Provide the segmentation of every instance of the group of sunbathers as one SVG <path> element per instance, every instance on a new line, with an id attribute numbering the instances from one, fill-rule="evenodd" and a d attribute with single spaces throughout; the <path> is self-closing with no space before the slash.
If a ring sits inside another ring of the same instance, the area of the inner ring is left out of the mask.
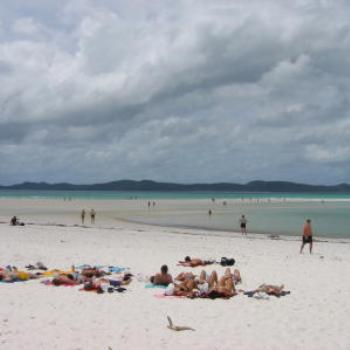
<path id="1" fill-rule="evenodd" d="M 284 285 L 278 286 L 263 284 L 256 289 L 251 291 L 245 291 L 240 289 L 236 289 L 236 285 L 242 282 L 240 271 L 236 269 L 232 272 L 229 266 L 220 278 L 215 270 L 209 274 L 204 270 L 198 275 L 188 271 L 179 273 L 173 280 L 173 276 L 169 273 L 167 265 L 161 265 L 160 272 L 149 278 L 152 284 L 166 287 L 164 295 L 169 296 L 180 296 L 192 298 L 229 298 L 234 296 L 241 292 L 250 297 L 263 293 L 279 297 L 291 293 L 284 290 Z M 30 279 L 35 279 L 43 277 L 51 277 L 53 278 L 42 283 L 58 286 L 64 285 L 69 286 L 83 285 L 82 290 L 93 291 L 100 293 L 108 292 L 111 293 L 115 291 L 121 292 L 126 290 L 123 286 L 130 284 L 133 274 L 124 272 L 124 268 L 108 267 L 94 267 L 86 265 L 76 269 L 73 265 L 69 271 L 55 270 L 49 270 L 40 262 L 34 265 L 26 265 L 27 271 L 19 270 L 15 266 L 0 267 L 0 281 L 7 282 L 26 281 Z M 182 266 L 189 267 L 203 266 L 214 263 L 213 261 L 204 260 L 196 258 L 187 257 L 178 263 Z"/>
<path id="2" fill-rule="evenodd" d="M 229 298 L 234 296 L 241 292 L 249 296 L 253 296 L 257 293 L 265 293 L 269 295 L 282 296 L 290 293 L 283 290 L 284 286 L 277 286 L 264 284 L 252 291 L 246 292 L 240 289 L 236 290 L 236 285 L 242 282 L 240 271 L 236 268 L 232 273 L 230 268 L 226 268 L 225 272 L 220 278 L 215 270 L 208 274 L 206 271 L 202 270 L 199 276 L 191 272 L 182 272 L 173 279 L 171 274 L 168 271 L 168 266 L 166 265 L 161 266 L 161 271 L 150 278 L 150 282 L 156 285 L 161 285 L 166 287 L 165 292 L 165 296 L 182 296 L 192 298 Z M 189 267 L 203 266 L 208 265 L 207 261 L 197 258 L 186 257 L 184 261 L 180 261 L 178 265 Z"/>
<path id="3" fill-rule="evenodd" d="M 182 296 L 194 298 L 196 297 L 207 298 L 229 298 L 237 294 L 235 284 L 241 282 L 241 278 L 239 270 L 235 269 L 233 274 L 228 267 L 223 276 L 219 278 L 217 272 L 213 271 L 209 276 L 203 269 L 198 277 L 191 272 L 182 272 L 173 279 L 171 275 L 169 274 L 167 265 L 163 265 L 161 268 L 161 272 L 156 274 L 150 278 L 151 283 L 158 285 L 166 286 L 165 295 L 170 296 Z"/>
<path id="4" fill-rule="evenodd" d="M 112 272 L 97 268 L 98 267 L 86 267 L 80 270 L 76 269 L 73 266 L 71 273 L 63 273 L 59 274 L 52 279 L 51 283 L 56 286 L 63 285 L 72 286 L 79 285 L 83 285 L 83 290 L 88 291 L 95 291 L 98 293 L 102 293 L 107 292 L 112 293 L 115 291 L 121 292 L 127 290 L 123 286 L 129 284 L 133 275 L 130 273 L 124 273 L 112 274 Z"/>
<path id="5" fill-rule="evenodd" d="M 83 290 L 90 291 L 95 291 L 99 293 L 107 292 L 111 293 L 115 291 L 122 292 L 126 290 L 123 286 L 124 286 L 130 283 L 133 275 L 130 273 L 115 273 L 114 267 L 110 268 L 101 268 L 86 266 L 78 269 L 72 266 L 70 270 L 66 271 L 56 269 L 48 270 L 41 262 L 34 265 L 27 265 L 26 267 L 27 271 L 19 270 L 13 266 L 8 266 L 5 268 L 0 268 L 0 281 L 10 283 L 20 281 L 26 281 L 30 279 L 36 279 L 44 277 L 52 277 L 52 279 L 47 279 L 42 281 L 44 284 L 58 286 L 70 286 L 83 285 Z"/>

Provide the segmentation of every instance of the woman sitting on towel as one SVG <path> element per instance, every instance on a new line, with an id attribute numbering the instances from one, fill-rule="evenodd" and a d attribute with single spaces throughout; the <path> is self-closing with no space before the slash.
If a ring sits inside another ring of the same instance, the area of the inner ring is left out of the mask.
<path id="1" fill-rule="evenodd" d="M 185 261 L 179 261 L 179 263 L 178 264 L 185 267 L 191 267 L 204 266 L 209 264 L 213 264 L 213 261 L 206 261 L 199 258 L 192 258 L 188 256 L 186 256 L 184 260 Z"/>
<path id="2" fill-rule="evenodd" d="M 150 282 L 156 285 L 162 285 L 167 286 L 174 281 L 173 280 L 172 276 L 168 272 L 168 266 L 166 265 L 162 265 L 160 271 L 161 269 L 161 272 L 156 274 L 155 275 L 150 277 Z"/>

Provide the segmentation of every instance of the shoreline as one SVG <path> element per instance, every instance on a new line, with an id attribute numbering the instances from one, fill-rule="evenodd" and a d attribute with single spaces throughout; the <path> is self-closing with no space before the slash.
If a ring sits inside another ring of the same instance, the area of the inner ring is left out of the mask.
<path id="1" fill-rule="evenodd" d="M 229 197 L 222 196 L 213 198 L 217 201 L 230 201 L 235 203 L 248 204 L 258 200 L 261 203 L 303 203 L 307 202 L 316 203 L 337 203 L 335 202 L 346 203 L 350 202 L 350 194 L 344 194 L 345 198 L 341 197 L 335 197 L 331 198 L 323 197 L 291 197 L 285 196 L 283 197 L 275 195 L 275 193 L 252 193 L 246 192 L 241 195 L 254 194 L 258 195 L 254 197 L 249 196 L 247 197 Z M 212 197 L 157 197 L 137 197 L 133 198 L 125 197 L 101 197 L 83 196 L 79 197 L 55 196 L 40 196 L 36 195 L 30 196 L 1 196 L 1 189 L 0 192 L 0 200 L 18 199 L 19 200 L 50 200 L 71 202 L 72 201 L 131 201 L 143 201 L 147 202 L 148 200 L 167 201 L 211 201 Z M 268 194 L 271 196 L 266 196 L 258 197 L 259 194 L 263 195 Z M 18 190 L 9 190 L 13 192 Z"/>
<path id="2" fill-rule="evenodd" d="M 231 231 L 197 227 L 191 227 L 171 225 L 166 226 L 118 218 L 117 222 L 119 226 L 97 226 L 73 224 L 73 225 L 52 222 L 44 223 L 29 222 L 25 224 L 25 226 L 34 227 L 53 227 L 90 229 L 107 230 L 120 230 L 120 226 L 133 227 L 140 231 L 145 230 L 160 230 L 163 232 L 181 235 L 188 235 L 208 237 L 233 238 L 237 238 L 257 240 L 263 240 L 297 242 L 301 242 L 301 235 L 274 234 L 249 232 L 246 236 L 237 231 Z M 312 239 L 315 243 L 320 243 L 350 244 L 350 238 L 329 237 L 321 236 L 321 237 Z M 0 221 L 0 225 L 10 226 L 8 222 Z"/>
<path id="3" fill-rule="evenodd" d="M 82 207 L 87 210 L 86 226 L 94 226 L 89 224 L 90 220 L 88 216 L 90 208 L 95 208 L 97 215 L 96 227 L 114 227 L 120 223 L 127 222 L 131 225 L 144 225 L 163 228 L 170 227 L 178 229 L 188 229 L 203 231 L 207 234 L 214 234 L 229 235 L 239 231 L 238 220 L 240 213 L 248 214 L 248 219 L 253 218 L 248 227 L 249 235 L 268 236 L 277 236 L 281 239 L 287 237 L 298 240 L 301 235 L 301 226 L 306 215 L 312 215 L 312 213 L 321 213 L 335 215 L 339 212 L 346 213 L 350 207 L 343 205 L 335 206 L 311 205 L 295 205 L 280 206 L 273 203 L 257 205 L 249 202 L 237 205 L 230 202 L 225 206 L 220 202 L 213 204 L 206 200 L 158 200 L 155 208 L 147 209 L 147 201 L 141 200 L 76 200 L 68 201 L 48 199 L 23 199 L 14 198 L 0 200 L 0 222 L 9 223 L 11 216 L 16 215 L 22 221 L 26 223 L 38 223 L 73 226 L 81 225 L 80 214 Z M 337 234 L 330 234 L 338 231 L 332 231 L 332 225 L 316 227 L 321 220 L 316 222 L 314 237 L 319 240 L 327 240 L 346 241 L 350 240 L 347 223 L 349 219 L 343 222 Z M 298 213 L 298 217 L 292 217 L 292 223 L 289 219 L 289 213 Z M 340 220 L 343 216 L 333 216 L 333 221 Z M 213 215 L 208 217 L 208 209 L 213 210 Z"/>

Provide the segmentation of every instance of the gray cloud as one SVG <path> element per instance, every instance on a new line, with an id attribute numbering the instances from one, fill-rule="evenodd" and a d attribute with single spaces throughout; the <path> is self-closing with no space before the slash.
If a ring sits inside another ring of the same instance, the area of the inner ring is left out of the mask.
<path id="1" fill-rule="evenodd" d="M 22 2 L 14 0 L 0 7 L 0 183 L 7 184 L 26 180 L 45 181 L 95 182 L 123 178 L 189 182 L 237 181 L 244 182 L 257 178 L 323 183 L 349 182 L 349 90 L 350 6 L 346 1 L 306 0 L 285 4 L 278 1 L 211 1 L 147 2 L 142 0 L 131 2 L 105 0 L 97 2 L 87 0 Z"/>

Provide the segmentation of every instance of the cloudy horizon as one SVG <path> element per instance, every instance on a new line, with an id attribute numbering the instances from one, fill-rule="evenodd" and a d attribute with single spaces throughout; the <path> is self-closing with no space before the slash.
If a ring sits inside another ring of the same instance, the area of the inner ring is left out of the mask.
<path id="1" fill-rule="evenodd" d="M 343 0 L 297 0 L 291 3 L 274 0 L 199 1 L 189 0 L 176 2 L 136 0 L 131 2 L 106 0 L 25 1 L 14 0 L 0 4 L 0 185 L 9 185 L 26 181 L 44 182 L 97 183 L 123 179 L 148 179 L 164 182 L 190 183 L 201 182 L 227 182 L 244 183 L 254 180 L 278 180 L 327 185 L 350 182 L 350 77 L 350 3 Z"/>

